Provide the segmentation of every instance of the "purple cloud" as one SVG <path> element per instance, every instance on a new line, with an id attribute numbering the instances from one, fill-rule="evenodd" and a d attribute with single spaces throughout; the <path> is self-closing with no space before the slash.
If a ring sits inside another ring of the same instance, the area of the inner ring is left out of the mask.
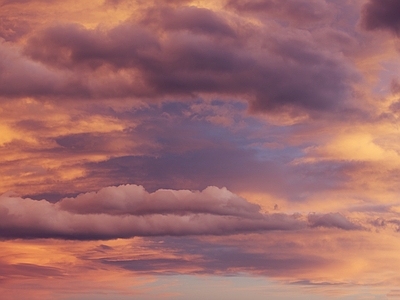
<path id="1" fill-rule="evenodd" d="M 157 17 L 150 16 L 138 22 L 127 21 L 109 30 L 99 29 L 88 29 L 76 24 L 62 24 L 49 27 L 34 35 L 29 39 L 24 51 L 30 58 L 52 68 L 77 74 L 77 78 L 91 78 L 91 81 L 83 80 L 89 97 L 107 98 L 139 96 L 149 98 L 161 98 L 169 96 L 183 96 L 190 97 L 206 94 L 216 94 L 249 100 L 253 111 L 272 111 L 284 108 L 294 108 L 312 111 L 325 111 L 338 109 L 344 105 L 352 89 L 352 85 L 357 79 L 351 66 L 342 58 L 326 51 L 312 38 L 306 35 L 291 35 L 284 32 L 278 34 L 267 32 L 261 28 L 239 29 L 220 16 L 210 10 L 192 7 L 182 7 L 178 9 L 167 8 L 155 10 Z M 255 45 L 253 40 L 256 36 L 259 41 Z"/>
<path id="2" fill-rule="evenodd" d="M 400 2 L 396 0 L 371 0 L 364 5 L 362 15 L 362 26 L 368 30 L 375 30 L 379 29 L 388 30 L 400 36 Z"/>
<path id="3" fill-rule="evenodd" d="M 337 228 L 345 230 L 359 230 L 363 228 L 362 226 L 353 222 L 349 221 L 346 217 L 339 213 L 317 214 L 313 213 L 308 215 L 308 220 L 310 224 L 311 227 L 320 227 L 333 228 Z"/>
<path id="4" fill-rule="evenodd" d="M 285 1 L 273 0 L 250 0 L 252 1 L 244 0 L 228 0 L 227 7 L 236 10 L 239 14 L 244 12 L 257 14 L 264 13 L 280 17 L 295 23 L 304 25 L 309 23 L 313 23 L 325 20 L 331 15 L 331 9 L 325 0 L 289 0 Z"/>

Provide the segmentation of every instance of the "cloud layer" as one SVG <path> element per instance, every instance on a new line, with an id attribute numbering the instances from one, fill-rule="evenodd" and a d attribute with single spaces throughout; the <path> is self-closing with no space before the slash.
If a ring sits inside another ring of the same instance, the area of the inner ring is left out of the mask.
<path id="1" fill-rule="evenodd" d="M 186 190 L 159 190 L 151 194 L 145 191 L 142 186 L 130 185 L 115 187 L 109 187 L 96 192 L 81 194 L 74 198 L 65 198 L 54 204 L 44 200 L 40 201 L 15 197 L 5 194 L 0 199 L 0 235 L 4 238 L 50 238 L 94 240 L 101 239 L 127 238 L 137 236 L 160 236 L 169 235 L 173 236 L 196 235 L 227 235 L 245 232 L 254 232 L 274 230 L 299 230 L 304 229 L 308 226 L 347 229 L 362 229 L 339 214 L 318 215 L 310 215 L 307 222 L 298 214 L 291 215 L 280 213 L 262 213 L 259 206 L 248 202 L 223 188 L 209 187 L 201 192 L 194 192 Z"/>
<path id="2" fill-rule="evenodd" d="M 400 116 L 399 83 L 400 56 L 398 49 L 399 22 L 397 1 L 353 0 L 201 0 L 87 0 L 0 0 L 0 292 L 2 299 L 133 299 L 230 299 L 235 298 L 270 299 L 383 298 L 398 295 L 400 208 L 399 204 L 400 148 L 398 141 Z M 207 282 L 196 290 L 196 283 Z"/>
<path id="3" fill-rule="evenodd" d="M 212 94 L 247 99 L 254 111 L 275 111 L 281 108 L 288 110 L 298 109 L 308 111 L 328 111 L 332 109 L 343 109 L 358 78 L 357 72 L 349 62 L 341 56 L 330 53 L 324 44 L 307 34 L 295 28 L 284 28 L 275 23 L 276 33 L 269 32 L 262 26 L 255 26 L 236 16 L 233 20 L 224 14 L 205 8 L 186 6 L 175 8 L 166 5 L 148 8 L 142 17 L 128 19 L 115 26 L 88 28 L 80 24 L 63 22 L 52 24 L 30 34 L 24 47 L 16 51 L 6 43 L 2 43 L 4 55 L 0 75 L 4 84 L 0 88 L 0 94 L 11 97 L 24 96 L 53 98 L 98 99 L 141 97 L 152 99 L 163 99 L 174 96 L 193 97 Z M 281 9 L 277 3 L 264 3 L 292 17 L 296 3 L 289 3 Z M 311 11 L 302 3 L 307 18 L 325 18 Z M 238 8 L 249 5 L 232 2 L 228 6 Z M 13 68 L 8 70 L 7 64 L 12 64 Z M 39 75 L 43 80 L 38 82 Z"/>

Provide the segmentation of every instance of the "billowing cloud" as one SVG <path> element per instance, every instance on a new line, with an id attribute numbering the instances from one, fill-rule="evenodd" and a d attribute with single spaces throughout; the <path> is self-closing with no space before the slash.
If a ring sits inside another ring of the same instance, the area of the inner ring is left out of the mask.
<path id="1" fill-rule="evenodd" d="M 105 188 L 96 193 L 81 194 L 74 198 L 65 198 L 54 204 L 44 200 L 38 200 L 25 199 L 5 194 L 0 199 L 0 235 L 4 238 L 43 238 L 86 239 L 90 240 L 103 239 L 126 238 L 137 236 L 159 236 L 170 235 L 174 236 L 195 235 L 226 235 L 244 232 L 253 232 L 275 230 L 298 230 L 307 228 L 307 224 L 298 213 L 291 215 L 280 213 L 269 214 L 260 212 L 260 206 L 248 202 L 223 188 L 209 187 L 201 192 L 194 192 L 186 190 L 159 190 L 151 194 L 145 191 L 142 187 L 133 185 Z M 310 226 L 335 227 L 343 229 L 362 229 L 354 225 L 343 216 L 335 214 L 330 214 L 322 216 L 309 216 Z"/>
<path id="2" fill-rule="evenodd" d="M 147 193 L 142 186 L 128 185 L 126 186 L 105 188 L 96 193 L 95 192 L 78 195 L 76 198 L 68 198 L 64 199 L 58 203 L 61 209 L 80 214 L 91 214 L 98 213 L 122 215 L 175 214 L 179 215 L 194 214 L 203 214 L 226 215 L 245 217 L 254 217 L 258 215 L 260 208 L 258 205 L 252 204 L 224 189 L 219 189 L 215 187 L 209 187 L 200 193 L 200 192 L 165 190 L 159 190 L 151 194 Z"/>
<path id="3" fill-rule="evenodd" d="M 56 96 L 63 95 L 76 96 L 85 94 L 85 88 L 67 72 L 58 72 L 50 70 L 41 64 L 28 59 L 21 54 L 18 48 L 0 40 L 0 94 L 2 97 L 31 96 Z"/>
<path id="4" fill-rule="evenodd" d="M 0 292 L 2 299 L 114 298 L 173 299 L 214 298 L 290 299 L 342 297 L 347 298 L 383 297 L 397 294 L 399 257 L 400 208 L 398 204 L 400 169 L 400 147 L 398 142 L 400 113 L 398 69 L 400 64 L 395 34 L 375 34 L 379 30 L 399 34 L 397 2 L 368 0 L 198 0 L 89 0 L 0 0 L 0 245 Z M 193 287 L 203 280 L 213 281 L 207 287 L 208 294 L 195 293 Z M 232 297 L 220 292 L 231 291 Z"/>
<path id="5" fill-rule="evenodd" d="M 55 204 L 43 200 L 39 201 L 3 195 L 1 199 L 0 213 L 1 217 L 1 235 L 5 238 L 30 238 L 47 237 L 73 239 L 103 239 L 124 238 L 136 236 L 183 235 L 223 235 L 249 231 L 276 230 L 293 230 L 302 228 L 306 225 L 294 215 L 276 214 L 261 214 L 258 206 L 247 202 L 226 190 L 211 187 L 201 192 L 160 190 L 150 194 L 140 187 L 127 185 L 113 188 L 107 188 L 98 192 L 79 195 L 75 198 L 66 198 Z"/>
<path id="6" fill-rule="evenodd" d="M 161 98 L 169 96 L 182 96 L 191 97 L 206 94 L 216 94 L 224 96 L 242 97 L 250 101 L 252 109 L 256 111 L 271 111 L 280 108 L 295 108 L 316 111 L 340 108 L 344 105 L 358 77 L 352 66 L 341 57 L 328 52 L 315 40 L 304 32 L 298 32 L 294 29 L 288 32 L 281 29 L 281 34 L 274 34 L 248 24 L 243 28 L 209 9 L 192 7 L 184 7 L 177 9 L 165 7 L 152 9 L 141 21 L 129 20 L 109 29 L 102 28 L 88 29 L 78 24 L 62 24 L 50 26 L 30 37 L 24 51 L 28 57 L 45 65 L 63 71 L 71 71 L 77 74 L 79 78 L 91 78 L 83 81 L 91 97 L 140 97 Z M 256 35 L 264 37 L 255 44 L 253 43 Z"/>

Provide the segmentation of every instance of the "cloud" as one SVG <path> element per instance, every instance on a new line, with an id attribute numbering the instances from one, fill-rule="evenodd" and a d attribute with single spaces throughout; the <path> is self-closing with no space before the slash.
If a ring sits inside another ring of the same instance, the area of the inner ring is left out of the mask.
<path id="1" fill-rule="evenodd" d="M 84 94 L 85 92 L 80 83 L 71 76 L 64 72 L 58 72 L 50 70 L 41 64 L 28 59 L 21 54 L 18 48 L 0 40 L 0 95 L 4 97 L 27 96 L 51 96 L 63 94 L 71 96 L 75 95 Z"/>
<path id="2" fill-rule="evenodd" d="M 195 33 L 202 34 L 215 35 L 221 37 L 236 37 L 236 34 L 234 30 L 223 17 L 220 16 L 216 13 L 208 9 L 191 6 L 185 7 L 173 8 L 169 7 L 153 8 L 148 11 L 141 22 L 143 24 L 156 26 L 162 30 L 187 30 Z"/>
<path id="3" fill-rule="evenodd" d="M 42 277 L 43 278 L 48 278 L 61 277 L 64 275 L 62 270 L 54 267 L 42 266 L 28 263 L 6 264 L 0 263 L 1 269 L 0 274 L 0 278 L 9 277 L 14 277 L 14 276 L 30 278 L 34 277 L 38 278 Z"/>
<path id="4" fill-rule="evenodd" d="M 325 111 L 338 109 L 345 105 L 346 101 L 352 90 L 352 86 L 358 79 L 353 67 L 339 55 L 330 53 L 309 35 L 294 28 L 290 30 L 279 29 L 274 33 L 266 31 L 264 27 L 255 27 L 248 24 L 236 24 L 209 9 L 190 7 L 181 7 L 176 9 L 166 8 L 150 10 L 151 14 L 139 21 L 128 20 L 110 29 L 99 28 L 89 29 L 77 24 L 63 24 L 53 25 L 35 34 L 28 39 L 24 52 L 30 58 L 52 68 L 75 73 L 85 85 L 89 97 L 105 98 L 110 97 L 131 97 L 164 98 L 168 96 L 180 96 L 191 97 L 208 94 L 246 99 L 250 102 L 253 111 L 276 111 L 280 109 L 296 109 L 312 111 Z"/>
<path id="5" fill-rule="evenodd" d="M 169 255 L 138 257 L 123 259 L 119 259 L 114 255 L 110 255 L 114 251 L 109 251 L 110 258 L 105 255 L 99 259 L 95 258 L 90 260 L 99 262 L 106 265 L 113 265 L 130 271 L 142 273 L 165 274 L 175 274 L 179 273 L 190 274 L 218 274 L 231 275 L 240 272 L 249 272 L 253 274 L 261 274 L 273 276 L 292 274 L 299 270 L 306 270 L 325 266 L 329 264 L 326 260 L 316 255 L 312 255 L 301 253 L 296 253 L 296 255 L 286 255 L 283 251 L 280 253 L 273 250 L 265 251 L 261 245 L 249 247 L 248 244 L 254 244 L 250 241 L 246 240 L 247 248 L 239 241 L 234 241 L 230 243 L 223 240 L 210 241 L 206 240 L 201 240 L 191 237 L 163 237 L 161 238 L 155 238 L 151 246 L 163 253 L 168 253 Z M 264 243 L 263 237 L 259 237 L 258 242 Z M 157 246 L 158 240 L 162 242 Z"/>
<path id="6" fill-rule="evenodd" d="M 258 14 L 263 13 L 282 17 L 297 24 L 302 24 L 313 23 L 325 20 L 330 16 L 330 6 L 323 0 L 290 0 L 286 1 L 272 0 L 258 0 L 254 1 L 242 0 L 230 0 L 227 4 L 227 8 L 232 8 L 241 13 L 245 12 Z"/>
<path id="7" fill-rule="evenodd" d="M 311 227 L 320 227 L 333 228 L 337 228 L 345 230 L 359 230 L 363 228 L 362 226 L 353 222 L 349 221 L 346 217 L 339 213 L 317 214 L 313 213 L 308 215 L 308 220 L 310 224 Z"/>
<path id="8" fill-rule="evenodd" d="M 130 185 L 119 187 L 112 187 L 104 188 L 97 192 L 81 194 L 74 198 L 67 198 L 62 200 L 58 204 L 61 209 L 74 213 L 83 214 L 96 214 L 125 215 L 176 214 L 176 215 L 199 214 L 208 214 L 225 216 L 252 217 L 260 217 L 259 212 L 260 208 L 258 205 L 250 203 L 225 189 L 219 189 L 215 187 L 209 187 L 201 192 L 193 192 L 185 190 L 176 191 L 172 190 L 158 190 L 151 194 L 147 193 L 142 186 Z"/>
<path id="9" fill-rule="evenodd" d="M 2 17 L 0 20 L 0 38 L 2 38 L 6 41 L 15 41 L 29 32 L 30 28 L 29 23 L 26 21 L 19 20 L 15 18 L 9 17 Z"/>
<path id="10" fill-rule="evenodd" d="M 125 186 L 102 188 L 99 192 L 81 194 L 73 198 L 65 198 L 56 203 L 51 203 L 45 200 L 38 201 L 5 194 L 0 197 L 0 238 L 53 238 L 87 240 L 126 238 L 137 236 L 160 236 L 213 235 L 227 235 L 245 232 L 254 232 L 276 230 L 297 230 L 304 229 L 308 226 L 299 214 L 289 215 L 281 213 L 270 214 L 261 212 L 259 206 L 248 202 L 223 188 L 209 187 L 201 192 L 196 192 L 185 190 L 159 190 L 153 193 L 146 192 L 142 187 L 134 185 L 123 185 Z M 346 230 L 361 229 L 338 213 L 322 215 L 309 215 L 310 227 L 335 227 Z"/>
<path id="11" fill-rule="evenodd" d="M 362 18 L 361 23 L 365 29 L 370 30 L 376 30 L 380 29 L 384 30 L 388 30 L 400 36 L 400 17 L 399 13 L 400 9 L 400 2 L 395 0 L 371 0 L 363 6 Z"/>
<path id="12" fill-rule="evenodd" d="M 97 193 L 88 193 L 79 195 L 75 198 L 66 198 L 55 204 L 44 200 L 38 201 L 16 197 L 5 194 L 0 199 L 0 236 L 4 238 L 51 238 L 92 240 L 105 239 L 126 238 L 136 236 L 157 236 L 170 235 L 174 236 L 195 235 L 225 235 L 251 231 L 276 230 L 295 230 L 307 226 L 304 222 L 298 219 L 296 215 L 276 214 L 262 214 L 257 205 L 248 202 L 224 189 L 210 187 L 201 192 L 161 190 L 149 194 L 141 187 L 130 185 L 102 189 Z"/>

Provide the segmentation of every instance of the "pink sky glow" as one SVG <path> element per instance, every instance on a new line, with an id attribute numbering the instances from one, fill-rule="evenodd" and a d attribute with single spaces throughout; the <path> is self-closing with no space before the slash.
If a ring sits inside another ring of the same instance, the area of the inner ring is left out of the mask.
<path id="1" fill-rule="evenodd" d="M 0 298 L 6 300 L 179 299 L 395 299 L 400 297 L 400 200 L 400 29 L 400 2 L 395 0 L 93 0 L 0 0 Z"/>

